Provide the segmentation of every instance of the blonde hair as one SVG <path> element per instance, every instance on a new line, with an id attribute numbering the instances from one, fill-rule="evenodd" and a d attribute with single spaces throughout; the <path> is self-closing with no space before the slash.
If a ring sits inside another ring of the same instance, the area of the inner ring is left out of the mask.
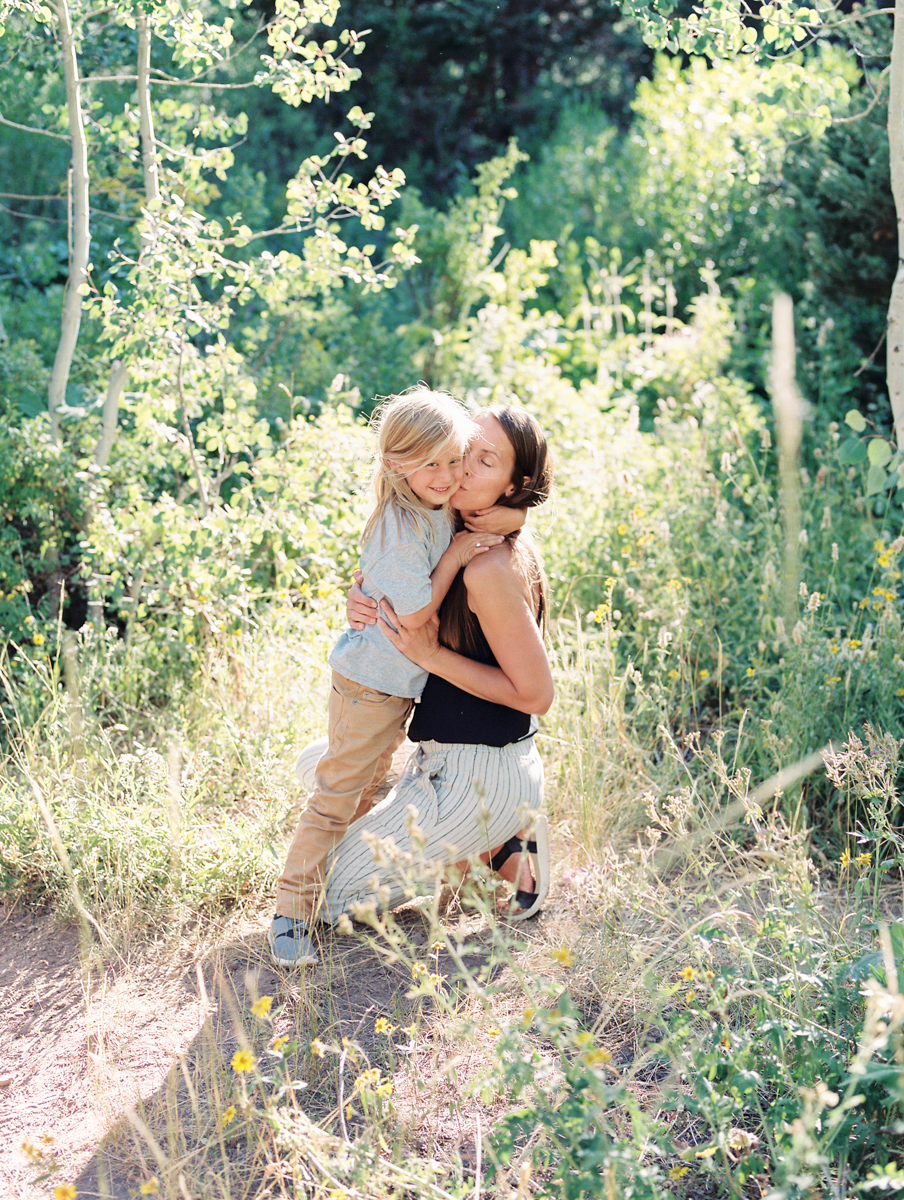
<path id="1" fill-rule="evenodd" d="M 472 435 L 473 424 L 465 408 L 449 394 L 432 390 L 421 384 L 401 394 L 384 398 L 374 414 L 371 425 L 377 436 L 376 460 L 372 486 L 375 497 L 374 507 L 366 523 L 362 537 L 362 544 L 370 540 L 389 510 L 393 511 L 399 524 L 405 521 L 414 529 L 419 528 L 418 515 L 431 510 L 414 494 L 406 478 L 430 462 L 448 447 L 458 454 L 464 455 Z"/>

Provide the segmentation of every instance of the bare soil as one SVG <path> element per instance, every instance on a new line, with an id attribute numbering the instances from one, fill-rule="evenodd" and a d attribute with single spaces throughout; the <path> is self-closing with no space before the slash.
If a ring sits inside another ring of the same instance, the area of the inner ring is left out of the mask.
<path id="1" fill-rule="evenodd" d="M 241 1016 L 257 996 L 272 995 L 281 1012 L 274 1031 L 338 1042 L 342 1036 L 356 1037 L 378 1063 L 384 1046 L 373 1034 L 374 1016 L 386 1014 L 401 1025 L 410 1007 L 411 972 L 404 964 L 394 963 L 369 939 L 333 936 L 322 946 L 323 966 L 287 974 L 271 965 L 263 936 L 267 917 L 244 919 L 179 940 L 170 935 L 114 955 L 92 942 L 81 945 L 78 928 L 61 925 L 55 917 L 0 907 L 0 1198 L 45 1199 L 54 1185 L 72 1181 L 81 1196 L 128 1200 L 155 1170 L 146 1145 L 134 1132 L 129 1114 L 136 1111 L 151 1122 L 209 1046 L 211 1033 L 220 1059 L 227 1064 L 240 1043 Z M 432 1114 L 412 1115 L 413 1146 L 429 1155 L 455 1154 L 466 1164 L 471 1155 L 475 1129 L 462 1108 L 438 1105 Z M 553 896 L 544 913 L 519 927 L 519 933 L 546 963 L 552 925 L 557 945 L 564 933 Z M 460 912 L 448 916 L 476 948 L 467 965 L 476 971 L 482 964 L 481 944 L 490 945 L 484 918 Z M 416 907 L 398 915 L 409 943 L 428 955 L 429 926 Z M 482 1065 L 490 1046 L 475 1048 L 454 1064 L 458 1085 Z M 332 1107 L 314 1091 L 305 1094 L 304 1109 L 316 1121 Z"/>

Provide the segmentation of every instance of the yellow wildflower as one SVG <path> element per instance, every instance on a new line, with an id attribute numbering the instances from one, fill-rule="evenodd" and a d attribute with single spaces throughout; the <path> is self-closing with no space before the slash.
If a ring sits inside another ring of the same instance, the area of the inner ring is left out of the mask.
<path id="1" fill-rule="evenodd" d="M 858 649 L 862 644 L 861 640 L 854 639 L 848 640 L 848 648 L 852 650 Z"/>
<path id="2" fill-rule="evenodd" d="M 621 523 L 617 528 L 617 532 L 619 536 L 623 536 L 627 533 L 628 527 L 626 523 Z"/>
<path id="3" fill-rule="evenodd" d="M 26 1140 L 20 1147 L 22 1153 L 31 1160 L 37 1162 L 41 1160 L 42 1156 L 42 1151 L 38 1148 Z"/>
<path id="4" fill-rule="evenodd" d="M 526 1028 L 531 1024 L 535 1015 L 535 1011 L 533 1007 L 528 1006 L 524 1011 L 522 1015 L 522 1023 Z"/>
<path id="5" fill-rule="evenodd" d="M 900 696 L 904 696 L 904 688 L 898 688 L 896 692 L 896 695 L 900 697 Z"/>
<path id="6" fill-rule="evenodd" d="M 55 1187 L 53 1192 L 54 1200 L 76 1200 L 77 1195 L 77 1191 L 74 1185 L 70 1183 L 64 1183 Z"/>
<path id="7" fill-rule="evenodd" d="M 489 1026 L 485 1031 L 486 1036 L 490 1038 L 496 1038 L 500 1033 L 500 1028 L 493 1026 Z"/>
<path id="8" fill-rule="evenodd" d="M 688 1165 L 677 1165 L 670 1169 L 668 1174 L 670 1179 L 676 1181 L 682 1178 L 688 1173 L 689 1169 Z"/>
<path id="9" fill-rule="evenodd" d="M 856 866 L 860 869 L 866 869 L 871 865 L 872 859 L 871 852 L 861 852 L 854 861 Z"/>
<path id="10" fill-rule="evenodd" d="M 391 1025 L 386 1017 L 378 1017 L 375 1022 L 374 1029 L 376 1033 L 386 1034 L 387 1036 L 393 1032 L 395 1027 Z"/>
<path id="11" fill-rule="evenodd" d="M 585 1060 L 587 1064 L 592 1066 L 599 1065 L 607 1065 L 612 1062 L 612 1057 L 609 1051 L 603 1047 L 599 1047 L 588 1052 L 585 1056 Z"/>
<path id="12" fill-rule="evenodd" d="M 673 680 L 677 680 L 679 677 L 679 672 L 675 669 L 673 669 L 668 672 L 668 677 Z"/>
<path id="13" fill-rule="evenodd" d="M 319 1058 L 323 1058 L 327 1048 L 317 1037 L 311 1040 L 310 1048 L 311 1054 Z"/>
<path id="14" fill-rule="evenodd" d="M 254 1068 L 255 1060 L 251 1053 L 245 1049 L 239 1049 L 234 1055 L 231 1061 L 232 1070 L 238 1074 L 250 1072 Z"/>
<path id="15" fill-rule="evenodd" d="M 756 669 L 753 667 L 749 667 L 745 670 L 748 677 L 753 677 L 756 673 Z"/>
<path id="16" fill-rule="evenodd" d="M 273 1043 L 272 1049 L 277 1053 L 281 1052 L 284 1046 L 288 1043 L 290 1039 L 289 1035 L 285 1034 L 277 1037 Z"/>
<path id="17" fill-rule="evenodd" d="M 140 1185 L 140 1194 L 145 1195 L 159 1195 L 159 1186 L 156 1177 L 152 1177 Z"/>
<path id="18" fill-rule="evenodd" d="M 375 1089 L 378 1096 L 387 1097 L 391 1095 L 393 1091 L 393 1086 L 392 1082 L 387 1080 L 381 1084 Z"/>
<path id="19" fill-rule="evenodd" d="M 259 998 L 251 1007 L 251 1011 L 254 1016 L 262 1019 L 268 1016 L 273 1002 L 273 996 L 266 995 Z"/>
<path id="20" fill-rule="evenodd" d="M 444 980 L 443 975 L 436 973 L 431 973 L 429 977 L 429 982 L 435 987 L 440 987 Z"/>
<path id="21" fill-rule="evenodd" d="M 679 974 L 679 977 L 686 982 L 690 982 L 695 977 L 696 973 L 695 969 L 691 965 L 686 965 Z"/>
<path id="22" fill-rule="evenodd" d="M 839 861 L 842 870 L 845 870 L 849 866 L 851 859 L 850 851 L 846 846 L 841 855 Z"/>
<path id="23" fill-rule="evenodd" d="M 699 679 L 702 681 L 708 680 L 710 673 L 707 669 L 702 669 L 699 673 Z"/>
<path id="24" fill-rule="evenodd" d="M 691 1004 L 695 998 L 695 994 L 694 990 L 688 990 L 685 994 L 684 998 L 686 1003 Z"/>
<path id="25" fill-rule="evenodd" d="M 355 1081 L 355 1086 L 362 1090 L 367 1090 L 375 1087 L 380 1083 L 381 1071 L 377 1068 L 369 1068 L 360 1074 Z"/>
<path id="26" fill-rule="evenodd" d="M 551 957 L 559 964 L 566 967 L 571 967 L 574 962 L 574 956 L 572 952 L 569 948 L 563 946 L 551 952 Z"/>
<path id="27" fill-rule="evenodd" d="M 35 633 L 32 639 L 34 646 L 40 646 L 44 644 L 45 640 L 44 636 L 40 633 Z M 70 1185 L 63 1185 L 66 1186 L 72 1186 Z"/>
<path id="28" fill-rule="evenodd" d="M 431 945 L 431 950 L 436 951 L 441 951 L 445 949 L 445 943 L 441 940 L 435 940 Z"/>
<path id="29" fill-rule="evenodd" d="M 232 1122 L 236 1116 L 236 1109 L 234 1105 L 229 1105 L 222 1115 L 221 1120 L 221 1124 L 224 1126 Z"/>
<path id="30" fill-rule="evenodd" d="M 833 685 L 841 681 L 841 677 L 836 675 L 831 676 L 827 676 L 825 681 L 827 685 Z"/>
<path id="31" fill-rule="evenodd" d="M 416 962 L 411 969 L 413 978 L 417 978 L 420 976 L 425 976 L 428 974 L 426 966 Z"/>

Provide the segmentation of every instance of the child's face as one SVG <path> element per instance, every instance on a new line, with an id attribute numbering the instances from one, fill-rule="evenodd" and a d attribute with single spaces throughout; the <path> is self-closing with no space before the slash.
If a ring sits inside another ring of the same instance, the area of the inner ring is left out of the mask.
<path id="1" fill-rule="evenodd" d="M 431 508 L 440 509 L 458 489 L 463 476 L 463 456 L 456 447 L 447 446 L 432 460 L 406 477 L 410 488 L 422 503 Z"/>

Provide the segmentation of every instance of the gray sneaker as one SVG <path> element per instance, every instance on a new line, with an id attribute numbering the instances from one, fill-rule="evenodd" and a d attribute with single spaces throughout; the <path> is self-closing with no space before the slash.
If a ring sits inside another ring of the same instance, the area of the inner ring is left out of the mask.
<path id="1" fill-rule="evenodd" d="M 303 921 L 277 915 L 272 920 L 267 939 L 273 961 L 281 967 L 292 968 L 300 966 L 318 964 L 319 958 L 307 926 Z"/>

